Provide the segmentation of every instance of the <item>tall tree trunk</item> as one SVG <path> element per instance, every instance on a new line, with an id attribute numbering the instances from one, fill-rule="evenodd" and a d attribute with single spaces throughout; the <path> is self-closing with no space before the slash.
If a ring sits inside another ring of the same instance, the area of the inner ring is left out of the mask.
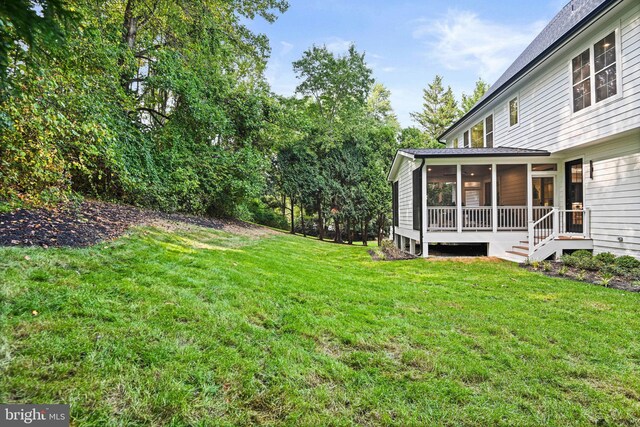
<path id="1" fill-rule="evenodd" d="M 282 193 L 281 206 L 282 217 L 286 220 L 286 195 Z"/>
<path id="2" fill-rule="evenodd" d="M 294 213 L 295 201 L 293 197 L 291 197 L 290 202 L 291 210 L 290 214 L 291 222 L 291 229 L 290 233 L 293 234 L 295 234 L 295 218 Z"/>
<path id="3" fill-rule="evenodd" d="M 368 234 L 369 220 L 368 218 L 364 220 L 364 224 L 362 232 L 362 242 L 364 246 L 367 246 L 368 244 Z"/>
<path id="4" fill-rule="evenodd" d="M 300 205 L 300 209 L 301 221 L 303 236 L 306 237 L 306 232 L 304 218 L 304 209 L 303 204 L 301 199 Z"/>
<path id="5" fill-rule="evenodd" d="M 341 230 L 340 227 L 340 223 L 337 217 L 334 219 L 335 223 L 335 234 L 334 241 L 337 243 L 343 243 Z"/>
<path id="6" fill-rule="evenodd" d="M 322 202 L 321 197 L 318 193 L 317 199 L 318 215 L 318 228 L 319 238 L 320 240 L 324 240 L 324 228 L 322 210 Z"/>
<path id="7" fill-rule="evenodd" d="M 135 0 L 127 0 L 127 3 L 125 7 L 123 26 L 122 42 L 129 52 L 133 52 L 135 45 L 138 28 L 138 22 L 139 18 L 135 16 L 133 11 Z M 120 81 L 121 85 L 125 91 L 129 92 L 130 88 L 131 75 L 130 77 L 125 66 L 126 57 L 122 57 L 120 61 L 121 70 Z"/>
<path id="8" fill-rule="evenodd" d="M 383 238 L 385 219 L 385 215 L 380 213 L 377 224 L 378 238 L 378 246 L 381 246 Z"/>
<path id="9" fill-rule="evenodd" d="M 350 226 L 352 225 L 350 216 L 349 218 L 348 216 L 346 223 L 346 231 L 348 244 L 352 245 L 353 243 L 352 227 Z"/>

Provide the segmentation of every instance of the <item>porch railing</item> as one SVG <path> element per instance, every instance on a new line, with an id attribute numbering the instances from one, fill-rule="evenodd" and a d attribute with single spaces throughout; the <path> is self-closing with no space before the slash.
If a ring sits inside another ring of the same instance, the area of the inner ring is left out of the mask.
<path id="1" fill-rule="evenodd" d="M 446 231 L 457 230 L 457 209 L 454 205 L 453 207 L 429 207 L 427 211 L 427 221 L 428 219 L 427 228 L 430 231 Z"/>
<path id="2" fill-rule="evenodd" d="M 528 227 L 529 245 L 529 256 L 533 255 L 536 250 L 551 240 L 561 236 L 578 236 L 586 238 L 590 237 L 590 212 L 588 209 L 572 210 L 566 210 L 555 208 L 554 208 L 539 218 L 530 222 Z"/>
<path id="3" fill-rule="evenodd" d="M 462 212 L 464 220 L 463 223 L 463 229 L 470 230 L 492 230 L 492 207 L 462 207 Z"/>
<path id="4" fill-rule="evenodd" d="M 502 231 L 507 230 L 524 230 L 527 228 L 528 218 L 528 210 L 526 206 L 498 206 L 498 222 L 497 229 Z"/>

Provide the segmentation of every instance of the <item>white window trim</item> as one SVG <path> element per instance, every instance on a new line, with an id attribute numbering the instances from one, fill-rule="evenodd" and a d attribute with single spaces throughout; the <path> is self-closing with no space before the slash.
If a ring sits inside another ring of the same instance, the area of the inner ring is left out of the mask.
<path id="1" fill-rule="evenodd" d="M 492 147 L 496 147 L 496 120 L 495 115 L 493 110 L 484 116 L 483 121 L 483 127 L 484 125 L 483 134 L 483 146 L 488 149 L 486 137 L 487 135 L 486 128 L 486 121 L 489 116 L 492 116 L 492 125 L 493 127 L 492 132 L 493 136 Z"/>
<path id="2" fill-rule="evenodd" d="M 520 94 L 519 92 L 514 95 L 508 97 L 506 102 L 507 122 L 509 130 L 514 129 L 519 127 L 521 122 L 522 116 L 521 112 L 522 110 L 522 106 L 520 100 Z M 510 104 L 513 99 L 517 99 L 517 123 L 511 126 L 510 115 Z"/>
<path id="3" fill-rule="evenodd" d="M 486 139 L 486 120 L 488 116 L 493 116 L 493 147 L 496 147 L 496 118 L 495 111 L 491 110 L 484 115 L 481 119 L 474 120 L 472 125 L 468 127 L 463 129 L 458 138 L 460 148 L 473 148 L 472 146 L 471 131 L 474 126 L 481 122 L 483 126 L 483 148 L 487 148 Z M 464 135 L 465 131 L 469 133 L 469 147 L 464 147 Z"/>
<path id="4" fill-rule="evenodd" d="M 569 89 L 569 96 L 571 117 L 579 117 L 590 112 L 597 111 L 605 106 L 622 98 L 622 57 L 621 46 L 620 27 L 616 25 L 615 29 L 610 27 L 606 30 L 601 31 L 597 36 L 593 37 L 586 43 L 584 43 L 569 56 L 568 63 Z M 611 33 L 615 32 L 616 54 L 616 94 L 596 103 L 595 84 L 595 69 L 594 44 Z M 578 55 L 586 50 L 588 47 L 590 54 L 590 77 L 591 105 L 575 112 L 573 104 L 573 77 L 572 60 Z"/>

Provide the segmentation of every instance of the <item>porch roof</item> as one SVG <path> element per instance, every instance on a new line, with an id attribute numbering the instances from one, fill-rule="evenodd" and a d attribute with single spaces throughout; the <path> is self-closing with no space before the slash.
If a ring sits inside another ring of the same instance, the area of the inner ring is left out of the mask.
<path id="1" fill-rule="evenodd" d="M 414 158 L 458 158 L 481 157 L 520 157 L 543 156 L 550 156 L 551 153 L 545 150 L 539 150 L 518 148 L 502 147 L 496 147 L 494 148 L 442 148 L 430 149 L 426 148 L 416 149 L 400 149 L 400 151 L 409 155 Z"/>

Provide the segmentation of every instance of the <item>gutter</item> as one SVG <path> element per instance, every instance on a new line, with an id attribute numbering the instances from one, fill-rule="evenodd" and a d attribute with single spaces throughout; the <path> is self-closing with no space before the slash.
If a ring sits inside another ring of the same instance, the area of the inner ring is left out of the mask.
<path id="1" fill-rule="evenodd" d="M 607 8 L 612 9 L 624 0 L 617 1 L 605 1 L 588 15 L 579 23 L 553 43 L 503 84 L 486 98 L 482 99 L 470 110 L 465 115 L 459 119 L 443 133 L 437 137 L 437 142 L 442 142 L 445 136 L 449 134 L 449 131 L 459 126 L 466 120 L 471 117 L 492 100 L 504 92 L 519 80 L 539 65 L 546 59 L 566 44 L 573 37 L 596 22 L 594 19 L 597 15 L 602 14 L 598 20 L 605 16 L 604 12 Z"/>
<path id="2" fill-rule="evenodd" d="M 424 252 L 423 223 L 423 208 L 425 200 L 421 201 L 420 212 L 420 252 L 417 256 L 421 257 Z M 423 158 L 420 167 L 419 166 L 421 179 L 422 177 L 423 170 L 426 160 L 427 159 Z M 420 197 L 422 198 L 422 196 L 428 188 L 422 188 L 421 184 L 421 193 Z"/>

